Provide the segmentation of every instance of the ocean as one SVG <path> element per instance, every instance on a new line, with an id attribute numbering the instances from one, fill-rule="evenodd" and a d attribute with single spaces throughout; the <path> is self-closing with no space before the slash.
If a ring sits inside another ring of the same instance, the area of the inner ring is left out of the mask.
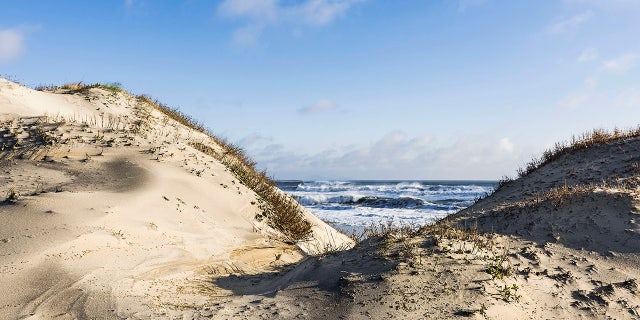
<path id="1" fill-rule="evenodd" d="M 375 224 L 391 222 L 396 225 L 422 225 L 430 223 L 469 206 L 478 198 L 492 192 L 496 185 L 496 181 L 306 181 L 288 180 L 278 182 L 278 187 L 289 194 L 318 217 L 346 233 L 360 233 L 365 227 Z"/>

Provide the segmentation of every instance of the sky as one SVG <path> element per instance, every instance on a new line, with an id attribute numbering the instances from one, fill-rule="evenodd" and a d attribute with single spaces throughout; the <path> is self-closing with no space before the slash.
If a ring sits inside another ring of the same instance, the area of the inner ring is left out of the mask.
<path id="1" fill-rule="evenodd" d="M 29 86 L 82 82 L 118 83 L 134 94 L 147 94 L 196 118 L 217 134 L 239 144 L 276 179 L 496 179 L 509 176 L 554 143 L 596 128 L 631 128 L 640 122 L 640 0 L 271 0 L 183 0 L 163 1 L 141 0 L 75 1 L 21 0 L 0 4 L 0 75 Z"/>

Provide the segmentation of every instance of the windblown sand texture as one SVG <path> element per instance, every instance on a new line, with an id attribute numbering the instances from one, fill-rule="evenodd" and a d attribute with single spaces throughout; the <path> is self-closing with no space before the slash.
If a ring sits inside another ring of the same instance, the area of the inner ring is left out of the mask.
<path id="1" fill-rule="evenodd" d="M 312 225 L 313 234 L 308 241 L 288 245 L 285 237 L 257 215 L 261 213 L 259 196 L 243 185 L 220 161 L 191 147 L 193 142 L 219 150 L 213 138 L 174 121 L 148 103 L 121 91 L 101 88 L 40 92 L 0 79 L 0 259 L 0 319 L 126 319 L 169 318 L 183 314 L 185 309 L 205 307 L 210 299 L 209 293 L 202 290 L 212 270 L 249 270 L 263 272 L 301 260 L 309 254 L 336 247 L 349 247 L 353 242 L 304 210 L 305 217 Z"/>
<path id="2" fill-rule="evenodd" d="M 211 291 L 219 293 L 220 298 L 211 310 L 219 318 L 370 319 L 636 319 L 640 317 L 640 258 L 640 229 L 638 225 L 638 184 L 640 177 L 640 136 L 630 135 L 598 143 L 563 155 L 523 177 L 505 185 L 492 195 L 479 201 L 475 205 L 433 225 L 416 230 L 380 226 L 369 238 L 350 250 L 310 259 L 276 273 L 219 275 L 210 285 Z"/>
<path id="3" fill-rule="evenodd" d="M 213 158 L 191 147 L 195 143 L 205 143 L 212 149 L 220 148 L 207 136 L 171 120 L 157 110 L 124 93 L 97 88 L 76 92 L 39 93 L 0 79 L 1 160 L 0 185 L 6 200 L 0 204 L 0 289 L 0 318 L 65 319 L 548 319 L 636 319 L 640 317 L 640 229 L 638 224 L 640 169 L 640 137 L 634 134 L 604 141 L 562 155 L 501 188 L 497 192 L 445 220 L 418 230 L 379 226 L 352 249 L 350 240 L 307 213 L 305 217 L 315 226 L 311 241 L 287 245 L 279 233 L 255 215 L 261 212 L 256 194 L 244 187 L 228 169 Z"/>

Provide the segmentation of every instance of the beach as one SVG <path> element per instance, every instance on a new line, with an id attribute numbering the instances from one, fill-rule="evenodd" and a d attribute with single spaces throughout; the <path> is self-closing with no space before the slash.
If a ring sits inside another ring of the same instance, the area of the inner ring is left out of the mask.
<path id="1" fill-rule="evenodd" d="M 143 96 L 136 96 L 114 86 L 80 84 L 35 90 L 0 78 L 0 169 L 0 215 L 3 219 L 0 230 L 0 319 L 431 319 L 631 319 L 640 317 L 640 254 L 639 197 L 640 130 L 606 132 L 595 131 L 545 154 L 515 178 L 498 181 L 270 181 L 240 150 L 207 132 L 189 117 Z M 352 237 L 345 236 L 346 230 L 360 230 Z"/>

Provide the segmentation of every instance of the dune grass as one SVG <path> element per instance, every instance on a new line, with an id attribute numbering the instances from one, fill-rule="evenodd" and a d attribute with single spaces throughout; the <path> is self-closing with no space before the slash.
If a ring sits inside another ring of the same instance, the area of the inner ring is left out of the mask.
<path id="1" fill-rule="evenodd" d="M 94 88 L 106 90 L 112 93 L 123 93 L 132 97 L 141 105 L 145 105 L 159 111 L 167 117 L 188 128 L 207 135 L 211 141 L 194 142 L 190 141 L 189 145 L 199 151 L 215 158 L 228 168 L 238 179 L 242 183 L 257 194 L 259 198 L 259 206 L 263 212 L 255 217 L 259 220 L 266 219 L 267 224 L 282 233 L 285 237 L 285 241 L 291 243 L 309 238 L 311 234 L 311 225 L 304 217 L 302 208 L 297 202 L 277 188 L 275 182 L 268 176 L 266 172 L 257 170 L 255 162 L 248 157 L 242 148 L 214 134 L 201 122 L 176 108 L 170 107 L 147 95 L 132 95 L 124 90 L 119 83 L 105 84 L 85 84 L 80 82 L 54 86 L 37 86 L 35 90 L 55 92 L 61 91 L 68 94 L 85 93 Z M 211 147 L 212 143 L 220 147 L 219 149 Z"/>
<path id="2" fill-rule="evenodd" d="M 622 130 L 616 128 L 611 131 L 603 129 L 595 129 L 592 131 L 584 133 L 579 136 L 573 136 L 570 141 L 559 142 L 555 144 L 553 148 L 545 150 L 540 158 L 535 158 L 531 161 L 523 168 L 518 169 L 518 177 L 524 177 L 548 163 L 557 159 L 566 154 L 572 153 L 576 151 L 586 149 L 598 144 L 606 144 L 621 139 L 636 137 L 640 136 L 640 126 L 634 129 Z"/>
<path id="3" fill-rule="evenodd" d="M 287 238 L 288 242 L 294 242 L 299 240 L 303 240 L 309 237 L 311 233 L 311 225 L 308 221 L 304 219 L 301 206 L 293 199 L 278 189 L 272 179 L 269 178 L 265 171 L 259 171 L 255 169 L 255 164 L 244 152 L 240 147 L 229 143 L 223 140 L 220 140 L 216 143 L 221 146 L 223 151 L 219 152 L 206 144 L 195 142 L 189 143 L 193 148 L 214 157 L 227 167 L 242 183 L 257 194 L 262 201 L 259 205 L 263 212 L 262 214 L 256 216 L 257 220 L 266 219 L 269 225 L 275 229 L 283 233 Z"/>
<path id="4" fill-rule="evenodd" d="M 76 82 L 60 85 L 43 85 L 37 86 L 33 89 L 40 91 L 67 91 L 64 93 L 74 93 L 83 92 L 93 88 L 98 88 L 106 90 L 113 93 L 125 92 L 120 83 L 102 83 L 86 84 L 82 82 Z"/>
<path id="5" fill-rule="evenodd" d="M 601 144 L 607 144 L 622 139 L 640 137 L 640 126 L 635 128 L 623 130 L 616 128 L 610 131 L 603 129 L 595 129 L 577 136 L 574 136 L 568 141 L 557 142 L 552 148 L 545 150 L 539 158 L 535 158 L 525 165 L 517 170 L 517 177 L 522 178 L 527 176 L 535 171 L 539 168 L 565 155 L 581 150 L 587 149 L 593 146 Z M 505 176 L 499 180 L 494 192 L 511 183 L 515 179 Z"/>
<path id="6" fill-rule="evenodd" d="M 228 168 L 242 183 L 257 194 L 260 198 L 260 207 L 264 212 L 255 217 L 260 220 L 265 218 L 269 226 L 281 232 L 286 237 L 285 241 L 291 243 L 309 238 L 311 234 L 311 224 L 304 218 L 302 208 L 297 202 L 277 188 L 275 182 L 267 175 L 266 171 L 257 171 L 256 164 L 245 152 L 241 147 L 215 135 L 196 119 L 176 108 L 172 108 L 146 95 L 139 95 L 135 97 L 139 102 L 148 104 L 175 121 L 196 131 L 207 134 L 212 141 L 221 148 L 221 152 L 202 142 L 189 142 L 190 146 L 199 151 L 215 158 Z"/>

